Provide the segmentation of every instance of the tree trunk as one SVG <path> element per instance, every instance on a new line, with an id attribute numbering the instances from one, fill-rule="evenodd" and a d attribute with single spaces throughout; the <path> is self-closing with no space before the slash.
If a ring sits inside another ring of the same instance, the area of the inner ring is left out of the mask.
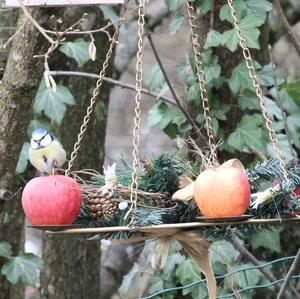
<path id="1" fill-rule="evenodd" d="M 87 241 L 87 236 L 59 236 L 45 235 L 43 239 L 43 257 L 45 265 L 45 270 L 42 274 L 41 279 L 41 295 L 45 298 L 61 299 L 76 298 L 96 299 L 100 298 L 100 245 L 98 241 Z M 103 85 L 93 114 L 76 162 L 73 170 L 92 168 L 101 172 L 102 170 L 104 155 L 104 143 L 106 127 L 107 111 L 109 95 L 110 90 L 109 86 Z M 96 82 L 90 79 L 77 77 L 63 78 L 63 84 L 69 87 L 76 100 L 76 105 L 69 109 L 62 125 L 59 136 L 67 151 L 69 157 L 75 142 L 84 116 L 91 97 L 91 92 L 94 87 Z M 84 67 L 84 71 L 95 73 L 99 73 L 108 48 L 108 43 L 106 35 L 95 36 L 97 49 L 97 61 L 87 63 Z M 83 9 L 73 8 L 71 9 L 66 9 L 64 15 L 68 15 L 71 23 L 81 17 L 84 12 L 88 11 L 91 22 L 90 27 L 99 28 L 105 24 L 99 11 Z M 52 69 L 68 70 L 78 68 L 70 62 L 66 63 L 64 57 L 58 54 L 56 61 L 52 64 Z M 111 68 L 108 75 L 111 75 Z"/>
<path id="2" fill-rule="evenodd" d="M 42 64 L 32 57 L 33 55 L 41 53 L 41 36 L 33 26 L 28 22 L 15 39 L 9 55 L 4 74 L 3 79 L 0 83 L 0 113 L 1 117 L 0 132 L 0 155 L 1 159 L 0 170 L 0 189 L 8 190 L 15 194 L 9 201 L 0 200 L 0 241 L 7 241 L 13 246 L 13 254 L 17 255 L 19 251 L 23 251 L 23 226 L 24 218 L 20 202 L 20 191 L 24 184 L 19 177 L 15 175 L 15 169 L 23 142 L 27 139 L 26 131 L 31 118 L 32 107 L 42 74 Z M 23 298 L 23 288 L 20 286 L 13 286 L 6 281 L 5 277 L 1 275 L 0 280 L 1 289 L 0 296 L 1 299 L 14 299 Z M 34 17 L 39 23 L 43 24 L 48 10 L 36 9 L 32 9 L 31 12 Z M 26 20 L 22 16 L 18 24 L 22 24 Z M 0 269 L 4 261 L 0 260 Z"/>

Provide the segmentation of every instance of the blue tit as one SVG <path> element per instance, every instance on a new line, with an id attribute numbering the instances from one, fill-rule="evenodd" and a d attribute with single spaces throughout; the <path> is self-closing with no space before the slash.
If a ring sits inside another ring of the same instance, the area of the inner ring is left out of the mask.
<path id="1" fill-rule="evenodd" d="M 60 168 L 66 160 L 66 153 L 61 144 L 53 135 L 53 134 L 42 128 L 38 128 L 33 131 L 31 139 L 31 143 L 29 149 L 29 159 L 32 165 L 39 171 L 43 173 L 53 174 L 56 168 Z"/>

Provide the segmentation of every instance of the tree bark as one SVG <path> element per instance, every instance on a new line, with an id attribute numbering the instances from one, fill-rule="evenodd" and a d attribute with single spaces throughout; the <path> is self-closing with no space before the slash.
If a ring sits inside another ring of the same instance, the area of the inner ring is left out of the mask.
<path id="1" fill-rule="evenodd" d="M 0 168 L 0 189 L 10 190 L 15 196 L 8 201 L 0 200 L 0 240 L 9 242 L 12 246 L 13 250 L 13 254 L 17 255 L 19 251 L 23 251 L 23 230 L 24 218 L 20 202 L 20 190 L 24 184 L 15 173 L 15 169 L 23 142 L 27 139 L 26 131 L 32 115 L 32 107 L 42 74 L 43 65 L 33 58 L 33 54 L 40 54 L 43 50 L 41 44 L 42 38 L 35 28 L 28 22 L 15 39 L 8 58 L 2 81 L 0 83 L 0 113 L 1 117 L 0 130 L 0 155 L 1 159 Z M 0 275 L 0 282 L 1 288 L 0 299 L 14 299 L 23 298 L 23 288 L 20 286 L 13 286 L 7 282 L 4 276 Z M 32 9 L 31 12 L 34 17 L 39 23 L 43 24 L 48 10 L 36 9 Z M 21 16 L 19 22 L 20 25 L 26 20 Z M 4 260 L 0 260 L 0 268 L 2 267 Z"/>
<path id="2" fill-rule="evenodd" d="M 85 236 L 52 236 L 45 235 L 43 239 L 43 258 L 45 266 L 45 270 L 41 276 L 41 294 L 43 298 L 64 299 L 72 298 L 96 299 L 100 298 L 100 245 L 98 241 L 87 241 Z M 104 143 L 106 127 L 107 112 L 110 89 L 109 85 L 103 85 L 85 137 L 73 170 L 92 168 L 101 172 L 104 158 Z M 69 87 L 76 100 L 76 105 L 70 108 L 57 135 L 59 136 L 67 151 L 69 157 L 75 142 L 84 116 L 91 97 L 91 93 L 95 85 L 96 81 L 88 78 L 71 77 L 63 79 L 63 84 Z M 108 48 L 108 42 L 105 35 L 95 36 L 97 49 L 97 62 L 89 62 L 84 66 L 84 70 L 90 72 L 99 73 Z M 91 21 L 89 25 L 98 28 L 105 24 L 100 11 L 92 10 L 73 8 L 64 10 L 64 16 L 68 15 L 71 23 L 79 19 L 84 12 L 88 12 Z M 52 69 L 74 70 L 79 68 L 73 63 L 66 60 L 65 56 L 58 54 L 56 61 L 52 61 Z M 111 76 L 111 69 L 108 70 L 109 74 Z"/>

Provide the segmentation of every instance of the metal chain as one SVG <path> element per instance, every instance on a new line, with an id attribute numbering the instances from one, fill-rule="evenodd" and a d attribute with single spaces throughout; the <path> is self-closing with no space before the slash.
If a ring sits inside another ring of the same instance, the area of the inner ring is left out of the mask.
<path id="1" fill-rule="evenodd" d="M 281 152 L 278 141 L 276 133 L 274 129 L 273 122 L 266 108 L 265 99 L 264 101 L 263 92 L 260 86 L 254 66 L 250 51 L 246 44 L 246 41 L 241 30 L 237 14 L 233 6 L 233 0 L 228 0 L 228 4 L 231 10 L 231 14 L 233 18 L 236 31 L 243 54 L 249 74 L 256 92 L 257 98 L 258 96 L 260 106 L 265 123 L 266 128 L 267 128 L 270 140 L 274 149 L 282 171 L 282 173 L 286 181 L 290 179 L 287 171 L 285 165 Z"/>
<path id="2" fill-rule="evenodd" d="M 132 180 L 130 188 L 130 199 L 131 205 L 125 216 L 125 220 L 129 216 L 131 212 L 136 210 L 137 206 L 137 202 L 138 194 L 137 195 L 138 187 L 138 173 L 139 153 L 140 135 L 141 113 L 141 102 L 142 96 L 141 89 L 142 91 L 143 68 L 143 52 L 144 38 L 145 12 L 145 0 L 139 0 L 138 15 L 138 46 L 136 68 L 136 83 L 135 87 L 136 91 L 135 102 L 136 104 L 134 112 L 135 112 L 133 134 L 133 140 L 132 144 L 133 146 L 132 159 L 133 157 L 132 166 Z M 130 222 L 129 225 L 134 221 L 134 213 Z"/>
<path id="3" fill-rule="evenodd" d="M 201 51 L 201 47 L 199 43 L 199 37 L 196 30 L 197 29 L 196 20 L 196 13 L 193 4 L 188 1 L 186 1 L 188 15 L 189 17 L 190 28 L 192 37 L 193 50 L 196 64 L 197 74 L 198 79 L 203 110 L 205 120 L 206 130 L 212 158 L 214 165 L 218 165 L 217 153 L 217 149 L 214 135 L 213 131 L 212 120 L 210 116 L 210 107 L 208 97 L 208 93 L 206 88 L 206 84 Z"/>
<path id="4" fill-rule="evenodd" d="M 71 170 L 78 155 L 79 150 L 81 146 L 83 138 L 84 138 L 86 130 L 87 130 L 89 121 L 90 121 L 91 115 L 94 109 L 97 98 L 100 92 L 100 89 L 103 83 L 103 78 L 105 77 L 106 73 L 113 51 L 114 47 L 117 42 L 119 34 L 120 23 L 119 23 L 111 39 L 108 51 L 107 52 L 105 60 L 102 65 L 102 68 L 99 74 L 99 78 L 96 83 L 96 85 L 93 91 L 92 98 L 90 99 L 90 103 L 86 111 L 86 115 L 84 117 L 83 122 L 80 128 L 80 131 L 77 137 L 77 141 L 74 145 L 73 152 L 72 150 L 70 161 L 69 159 L 68 167 L 65 173 L 67 176 L 70 175 Z M 124 16 L 127 8 L 128 0 L 126 0 L 120 11 L 120 18 L 121 20 Z"/>

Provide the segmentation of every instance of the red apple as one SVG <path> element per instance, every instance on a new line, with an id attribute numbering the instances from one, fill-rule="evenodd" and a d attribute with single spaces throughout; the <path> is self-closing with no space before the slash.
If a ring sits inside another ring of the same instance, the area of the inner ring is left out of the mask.
<path id="1" fill-rule="evenodd" d="M 208 169 L 200 174 L 197 179 L 195 184 L 194 195 L 195 200 L 202 214 L 208 217 L 220 217 L 239 216 L 243 214 L 249 206 L 250 198 L 250 184 L 243 168 L 233 167 L 226 167 L 222 167 Z"/>
<path id="2" fill-rule="evenodd" d="M 80 191 L 78 183 L 73 179 L 69 177 L 61 175 L 55 175 L 53 176 L 45 176 L 34 178 L 27 183 L 23 191 L 22 198 L 22 205 L 25 213 L 32 225 L 53 225 L 72 224 L 78 216 L 82 202 L 82 195 Z"/>

